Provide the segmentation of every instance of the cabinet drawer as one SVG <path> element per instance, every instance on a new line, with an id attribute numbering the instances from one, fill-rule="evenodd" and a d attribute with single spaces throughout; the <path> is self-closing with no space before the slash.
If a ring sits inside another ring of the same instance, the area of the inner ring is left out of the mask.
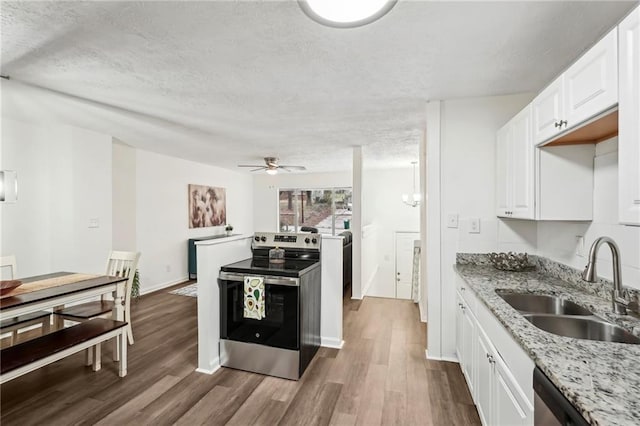
<path id="1" fill-rule="evenodd" d="M 476 313 L 476 307 L 479 302 L 478 301 L 477 297 L 464 281 L 463 279 L 457 276 L 456 284 L 456 288 L 459 295 L 464 301 L 467 306 L 475 316 Z"/>

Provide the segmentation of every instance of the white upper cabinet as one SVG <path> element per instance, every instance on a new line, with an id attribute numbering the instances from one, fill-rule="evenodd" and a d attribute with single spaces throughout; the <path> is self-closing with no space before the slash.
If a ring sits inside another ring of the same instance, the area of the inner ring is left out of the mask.
<path id="1" fill-rule="evenodd" d="M 565 83 L 565 111 L 564 118 L 567 122 L 566 128 L 570 128 L 587 120 L 599 114 L 616 105 L 618 101 L 618 70 L 617 47 L 617 32 L 615 28 L 587 52 L 564 73 Z"/>
<path id="2" fill-rule="evenodd" d="M 535 149 L 531 141 L 532 135 L 531 122 L 532 124 L 531 108 L 527 107 L 511 120 L 511 131 L 510 144 L 512 153 L 511 158 L 512 165 L 511 170 L 512 189 L 511 190 L 511 217 L 525 219 L 535 219 L 535 207 L 534 196 L 535 190 L 534 175 L 534 157 Z"/>
<path id="3" fill-rule="evenodd" d="M 534 129 L 534 144 L 550 139 L 553 136 L 561 132 L 563 128 L 562 118 L 564 114 L 564 76 L 562 75 L 552 83 L 532 101 Z"/>
<path id="4" fill-rule="evenodd" d="M 613 30 L 602 39 L 545 89 L 532 101 L 533 115 L 533 142 L 537 145 L 547 141 L 569 129 L 577 127 L 594 117 L 614 107 L 618 101 L 618 85 L 617 30 Z"/>
<path id="5" fill-rule="evenodd" d="M 532 142 L 533 105 L 528 105 L 497 132 L 496 149 L 496 213 L 498 217 L 515 219 L 573 221 L 590 221 L 593 216 L 593 164 L 595 153 L 595 145 L 580 145 L 537 148 Z"/>
<path id="6" fill-rule="evenodd" d="M 502 217 L 528 219 L 535 219 L 535 210 L 534 195 L 535 191 L 534 176 L 534 156 L 535 148 L 531 141 L 532 134 L 531 123 L 531 107 L 529 105 L 497 132 L 496 158 L 496 168 L 497 216 Z"/>
<path id="7" fill-rule="evenodd" d="M 619 175 L 619 221 L 624 224 L 640 225 L 640 7 L 637 7 L 619 26 L 619 89 L 620 93 L 619 106 L 619 137 L 618 141 Z"/>

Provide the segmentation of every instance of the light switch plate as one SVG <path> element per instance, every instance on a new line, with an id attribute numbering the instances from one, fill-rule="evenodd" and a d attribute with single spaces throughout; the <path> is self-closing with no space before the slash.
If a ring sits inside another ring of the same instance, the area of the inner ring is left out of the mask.
<path id="1" fill-rule="evenodd" d="M 447 227 L 450 228 L 458 228 L 458 214 L 448 214 L 447 219 Z"/>
<path id="2" fill-rule="evenodd" d="M 480 219 L 478 218 L 470 218 L 469 221 L 469 233 L 480 233 Z"/>
<path id="3" fill-rule="evenodd" d="M 89 218 L 89 223 L 88 227 L 91 228 L 99 228 L 99 219 L 97 218 Z"/>

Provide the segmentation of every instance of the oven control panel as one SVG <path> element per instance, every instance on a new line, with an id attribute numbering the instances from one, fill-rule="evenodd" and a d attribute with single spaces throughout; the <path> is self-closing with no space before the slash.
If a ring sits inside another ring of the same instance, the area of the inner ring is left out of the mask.
<path id="1" fill-rule="evenodd" d="M 253 247 L 275 247 L 286 248 L 319 249 L 321 244 L 321 235 L 316 233 L 284 233 L 262 232 L 255 232 L 253 240 Z"/>

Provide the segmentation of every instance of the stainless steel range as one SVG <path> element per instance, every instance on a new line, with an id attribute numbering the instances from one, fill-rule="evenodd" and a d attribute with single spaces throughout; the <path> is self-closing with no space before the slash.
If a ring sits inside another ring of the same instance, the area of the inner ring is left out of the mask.
<path id="1" fill-rule="evenodd" d="M 305 233 L 298 234 L 258 232 L 254 236 L 251 258 L 221 267 L 219 276 L 221 328 L 220 354 L 222 366 L 245 370 L 295 380 L 300 378 L 320 346 L 320 303 L 321 299 L 320 260 L 321 235 Z M 253 293 L 257 288 L 259 296 L 256 303 Z"/>

